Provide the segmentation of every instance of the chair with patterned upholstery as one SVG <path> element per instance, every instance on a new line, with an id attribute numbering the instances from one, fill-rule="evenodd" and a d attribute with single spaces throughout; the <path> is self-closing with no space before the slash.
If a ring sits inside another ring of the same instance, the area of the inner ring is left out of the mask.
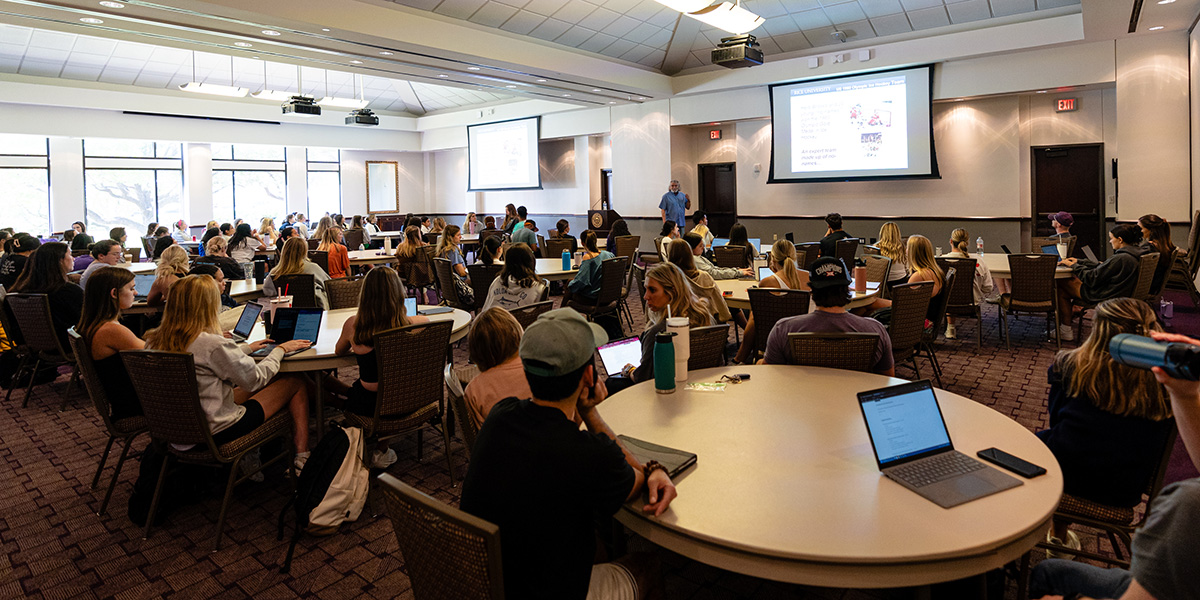
<path id="1" fill-rule="evenodd" d="M 619 311 L 621 296 L 628 269 L 628 259 L 624 257 L 615 257 L 602 261 L 601 266 L 601 285 L 594 304 L 591 304 L 577 300 L 580 296 L 575 294 L 567 302 L 567 306 L 575 309 L 590 320 L 601 314 L 615 313 Z"/>
<path id="2" fill-rule="evenodd" d="M 468 312 L 474 310 L 474 303 L 466 303 L 459 295 L 454 280 L 457 276 L 452 269 L 451 262 L 444 258 L 432 258 L 435 269 L 439 290 L 444 304 L 451 307 L 460 309 Z"/>
<path id="3" fill-rule="evenodd" d="M 1178 248 L 1163 288 L 1188 292 L 1194 307 L 1200 306 L 1200 293 L 1197 289 L 1195 282 L 1197 272 L 1200 268 L 1200 210 L 1195 210 L 1193 215 L 1186 248 Z"/>
<path id="4" fill-rule="evenodd" d="M 362 245 L 363 247 L 365 236 L 365 230 L 361 229 L 350 229 L 344 232 L 343 237 L 344 244 L 349 251 L 354 251 L 359 250 Z"/>
<path id="5" fill-rule="evenodd" d="M 358 306 L 359 297 L 363 283 L 363 277 L 358 276 L 326 280 L 324 285 L 330 310 L 353 308 Z"/>
<path id="6" fill-rule="evenodd" d="M 1058 255 L 1036 254 L 1013 254 L 1007 256 L 1011 275 L 1011 292 L 1001 295 L 999 304 L 1002 329 L 1005 340 L 1006 348 L 1011 349 L 1007 316 L 1011 313 L 1041 313 L 1047 317 L 1047 332 L 1052 326 L 1055 334 L 1057 348 L 1061 348 L 1061 339 L 1058 325 L 1059 321 L 1055 273 L 1059 259 Z"/>
<path id="7" fill-rule="evenodd" d="M 571 239 L 551 239 L 544 242 L 543 249 L 543 258 L 561 258 L 564 251 L 571 255 L 573 245 Z"/>
<path id="8" fill-rule="evenodd" d="M 292 297 L 291 306 L 297 308 L 320 308 L 315 291 L 315 279 L 312 274 L 303 273 L 273 277 L 272 280 L 279 294 L 284 296 L 285 292 Z"/>
<path id="9" fill-rule="evenodd" d="M 474 301 L 472 310 L 478 313 L 482 308 L 486 301 L 490 287 L 503 268 L 503 265 L 499 264 L 486 265 L 481 263 L 466 266 L 471 287 L 474 293 Z"/>
<path id="10" fill-rule="evenodd" d="M 853 269 L 855 265 L 855 259 L 859 244 L 858 238 L 846 238 L 836 242 L 835 256 L 841 260 L 847 269 Z"/>
<path id="11" fill-rule="evenodd" d="M 554 307 L 554 301 L 550 300 L 539 302 L 515 308 L 509 311 L 517 320 L 521 325 L 523 329 L 528 328 L 540 315 L 553 309 Z"/>
<path id="12" fill-rule="evenodd" d="M 863 372 L 870 372 L 873 365 L 875 352 L 879 342 L 880 334 L 859 332 L 831 333 L 796 332 L 788 334 L 788 339 L 792 353 L 792 360 L 791 364 L 822 367 Z"/>
<path id="13" fill-rule="evenodd" d="M 606 249 L 611 252 L 616 256 L 623 256 L 629 258 L 631 264 L 634 264 L 640 242 L 640 236 L 629 235 L 627 236 L 619 236 L 614 239 L 615 248 Z"/>
<path id="14" fill-rule="evenodd" d="M 893 358 L 895 365 L 910 359 L 917 378 L 921 377 L 917 360 L 917 348 L 921 344 L 925 330 L 924 326 L 934 284 L 931 280 L 894 286 L 892 293 L 892 310 L 888 330 L 892 345 Z"/>
<path id="15" fill-rule="evenodd" d="M 1161 254 L 1157 252 L 1148 252 L 1139 257 L 1139 267 L 1138 276 L 1133 293 L 1131 295 L 1132 298 L 1148 302 L 1152 295 L 1152 287 L 1154 274 L 1160 260 Z"/>
<path id="16" fill-rule="evenodd" d="M 319 266 L 327 275 L 329 274 L 328 257 L 328 251 L 309 250 L 308 253 L 308 259 Z"/>
<path id="17" fill-rule="evenodd" d="M 450 407 L 462 432 L 463 441 L 469 459 L 478 433 L 478 428 L 472 418 L 465 399 L 465 387 L 479 372 L 478 366 L 472 364 L 458 369 L 448 362 L 444 367 L 443 376 L 448 392 Z"/>
<path id="18" fill-rule="evenodd" d="M 981 306 L 975 301 L 974 290 L 974 276 L 977 266 L 977 261 L 973 258 L 953 258 L 939 257 L 935 259 L 943 271 L 952 268 L 960 275 L 956 277 L 954 284 L 949 290 L 947 299 L 946 314 L 955 316 L 975 318 L 977 323 L 977 347 L 981 347 L 982 339 L 982 313 Z"/>
<path id="19" fill-rule="evenodd" d="M 886 292 L 886 287 L 887 278 L 890 272 L 891 264 L 891 259 L 882 255 L 866 253 L 862 256 L 867 272 L 867 281 L 879 284 L 880 293 Z"/>
<path id="20" fill-rule="evenodd" d="M 957 270 L 950 266 L 944 272 L 942 286 L 943 293 L 935 298 L 931 298 L 927 318 L 932 323 L 924 329 L 921 341 L 917 349 L 916 355 L 926 357 L 930 362 L 939 387 L 942 386 L 940 365 L 936 357 L 935 346 L 937 337 L 943 330 L 950 293 L 954 289 L 957 278 Z"/>
<path id="21" fill-rule="evenodd" d="M 820 244 L 817 242 L 796 243 L 797 258 L 798 266 L 803 269 L 807 269 L 812 262 L 819 258 L 820 252 Z"/>
<path id="22" fill-rule="evenodd" d="M 19 366 L 13 381 L 18 381 L 22 373 L 29 372 L 30 379 L 22 407 L 27 407 L 35 383 L 38 370 L 43 366 L 74 365 L 75 359 L 68 349 L 64 348 L 54 327 L 47 294 L 7 293 L 4 298 L 4 302 L 9 308 L 15 327 L 19 332 L 29 353 Z M 79 377 L 79 372 L 73 368 L 66 392 L 61 396 L 62 400 L 59 411 L 63 411 Z M 32 368 L 26 371 L 30 358 L 33 363 Z M 9 397 L 16 385 L 12 385 L 8 393 Z"/>
<path id="23" fill-rule="evenodd" d="M 789 317 L 807 314 L 809 310 L 810 292 L 805 290 L 790 290 L 774 288 L 748 288 L 748 295 L 755 326 L 754 352 L 763 353 L 766 349 L 768 336 L 775 325 L 779 320 Z"/>
<path id="24" fill-rule="evenodd" d="M 729 330 L 729 323 L 724 324 L 693 328 L 689 329 L 689 348 L 688 371 L 724 366 L 725 362 L 725 351 Z"/>
<path id="25" fill-rule="evenodd" d="M 746 248 L 742 245 L 727 245 L 713 248 L 715 266 L 725 268 L 736 268 L 740 269 L 749 267 L 746 263 Z"/>

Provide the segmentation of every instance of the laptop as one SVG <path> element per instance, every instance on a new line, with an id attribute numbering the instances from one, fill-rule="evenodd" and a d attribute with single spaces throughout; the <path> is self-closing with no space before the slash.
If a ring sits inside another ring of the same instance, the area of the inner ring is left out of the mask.
<path id="1" fill-rule="evenodd" d="M 1001 248 L 1004 253 L 1007 254 L 1011 255 L 1012 253 L 1010 249 L 1004 244 L 1001 244 Z"/>
<path id="2" fill-rule="evenodd" d="M 281 343 L 296 340 L 309 340 L 313 345 L 317 343 L 324 313 L 323 309 L 311 308 L 279 308 L 275 310 L 273 328 L 270 336 L 274 343 L 267 345 L 250 355 L 255 356 L 265 356 Z M 289 351 L 285 356 L 291 356 L 304 350 Z"/>
<path id="3" fill-rule="evenodd" d="M 146 302 L 156 277 L 155 273 L 144 273 L 142 274 L 135 274 L 134 285 L 135 283 L 135 302 Z"/>
<path id="4" fill-rule="evenodd" d="M 764 266 L 760 266 L 758 269 L 758 278 L 760 281 L 772 275 L 773 275 L 773 271 L 768 267 Z"/>
<path id="5" fill-rule="evenodd" d="M 1087 259 L 1097 263 L 1101 262 L 1096 256 L 1088 244 L 1082 247 L 1082 251 Z"/>
<path id="6" fill-rule="evenodd" d="M 262 305 L 255 302 L 250 302 L 245 305 L 242 313 L 235 327 L 231 333 L 233 340 L 239 343 L 244 342 L 248 340 L 259 317 L 263 309 Z"/>
<path id="7" fill-rule="evenodd" d="M 715 248 L 724 246 L 729 243 L 729 238 L 714 238 L 711 247 Z"/>
<path id="8" fill-rule="evenodd" d="M 785 234 L 785 239 L 790 242 L 795 243 L 794 234 L 793 232 L 788 232 L 786 233 Z"/>
<path id="9" fill-rule="evenodd" d="M 948 508 L 1021 485 L 1021 481 L 955 450 L 947 430 L 936 396 L 929 379 L 858 393 L 859 402 L 879 468 L 885 476 L 944 508 Z"/>
<path id="10" fill-rule="evenodd" d="M 1044 245 L 1040 247 L 1043 254 L 1047 254 L 1051 255 L 1058 256 L 1057 245 Z"/>
<path id="11" fill-rule="evenodd" d="M 405 314 L 409 316 L 418 315 L 418 309 L 417 298 L 413 297 L 406 297 L 404 303 L 405 310 Z"/>
<path id="12" fill-rule="evenodd" d="M 620 374 L 626 364 L 640 365 L 642 356 L 642 350 L 639 338 L 635 337 L 630 337 L 608 343 L 599 347 L 598 351 L 608 376 L 615 376 Z"/>
<path id="13" fill-rule="evenodd" d="M 759 238 L 748 238 L 748 243 L 752 246 L 752 250 L 756 255 L 759 254 L 759 250 L 761 247 L 761 242 Z"/>

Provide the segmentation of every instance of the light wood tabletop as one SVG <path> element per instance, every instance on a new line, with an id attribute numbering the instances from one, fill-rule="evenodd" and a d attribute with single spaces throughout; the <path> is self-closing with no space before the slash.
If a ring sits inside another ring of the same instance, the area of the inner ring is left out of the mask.
<path id="1" fill-rule="evenodd" d="M 731 308 L 743 309 L 747 310 L 751 309 L 748 291 L 751 287 L 758 286 L 759 281 L 750 279 L 739 279 L 735 280 L 715 280 L 716 286 L 722 293 L 731 292 L 731 295 L 724 296 L 727 305 Z M 879 294 L 878 286 L 874 289 L 868 288 L 867 293 L 857 294 L 851 286 L 852 299 L 846 308 L 851 309 L 856 308 L 870 304 Z"/>
<path id="2" fill-rule="evenodd" d="M 977 255 L 987 267 L 993 277 L 1003 279 L 1011 279 L 1011 273 L 1008 261 L 1008 254 L 1000 253 L 985 253 Z M 1056 268 L 1055 279 L 1068 279 L 1073 277 L 1072 268 L 1060 266 Z"/>
<path id="3" fill-rule="evenodd" d="M 1016 560 L 1042 538 L 1062 494 L 1062 475 L 1054 456 L 1038 438 L 1011 418 L 969 399 L 941 390 L 936 391 L 952 440 L 958 450 L 972 457 L 979 450 L 994 446 L 1046 468 L 1048 473 L 1012 489 L 945 510 L 879 473 L 855 393 L 902 382 L 879 375 L 812 367 L 742 365 L 689 372 L 688 382 L 717 382 L 721 374 L 748 373 L 751 379 L 718 392 L 686 391 L 682 382 L 673 395 L 656 394 L 653 381 L 631 387 L 605 400 L 598 410 L 616 433 L 698 454 L 698 463 L 676 479 L 678 496 L 661 518 L 643 516 L 644 497 L 630 502 L 616 517 L 629 528 L 652 542 L 699 561 L 736 572 L 775 580 L 821 586 L 864 588 L 915 586 L 969 577 Z"/>
<path id="4" fill-rule="evenodd" d="M 358 250 L 348 252 L 349 264 L 352 266 L 387 264 L 397 260 L 394 254 L 386 252 L 382 250 Z"/>
<path id="5" fill-rule="evenodd" d="M 567 270 L 562 269 L 562 260 L 560 256 L 559 258 L 536 258 L 536 272 L 541 278 L 553 281 L 556 280 L 568 280 L 573 279 L 578 272 L 578 269 L 574 268 Z"/>

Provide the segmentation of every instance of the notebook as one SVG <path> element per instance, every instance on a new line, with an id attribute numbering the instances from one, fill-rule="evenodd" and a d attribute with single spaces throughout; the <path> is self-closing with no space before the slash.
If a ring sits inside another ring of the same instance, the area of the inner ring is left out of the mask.
<path id="1" fill-rule="evenodd" d="M 681 473 L 697 463 L 696 454 L 651 443 L 624 435 L 617 435 L 626 448 L 643 464 L 654 459 L 666 468 L 669 476 L 674 479 Z"/>
<path id="2" fill-rule="evenodd" d="M 1097 263 L 1101 262 L 1096 256 L 1092 250 L 1089 245 L 1085 245 L 1082 250 L 1086 258 L 1089 260 Z"/>
<path id="3" fill-rule="evenodd" d="M 306 340 L 315 345 L 318 340 L 321 323 L 324 313 L 323 309 L 307 308 L 279 308 L 275 310 L 273 328 L 271 334 L 272 343 L 251 354 L 255 356 L 265 356 L 281 343 L 296 340 Z M 295 350 L 284 355 L 291 356 L 304 350 Z"/>
<path id="4" fill-rule="evenodd" d="M 144 273 L 142 274 L 135 274 L 134 285 L 135 283 L 135 302 L 142 302 L 146 301 L 156 278 L 155 273 Z"/>
<path id="5" fill-rule="evenodd" d="M 248 340 L 259 317 L 263 309 L 262 305 L 255 302 L 250 302 L 245 305 L 242 313 L 235 327 L 231 333 L 233 340 L 240 343 Z"/>
<path id="6" fill-rule="evenodd" d="M 608 376 L 619 375 L 626 364 L 640 365 L 642 352 L 640 341 L 638 337 L 630 337 L 608 343 L 599 347 L 598 351 Z"/>
<path id="7" fill-rule="evenodd" d="M 1021 485 L 1020 481 L 955 450 L 930 381 L 921 380 L 914 382 L 858 393 L 860 406 L 879 468 L 885 476 L 944 508 L 948 508 Z"/>

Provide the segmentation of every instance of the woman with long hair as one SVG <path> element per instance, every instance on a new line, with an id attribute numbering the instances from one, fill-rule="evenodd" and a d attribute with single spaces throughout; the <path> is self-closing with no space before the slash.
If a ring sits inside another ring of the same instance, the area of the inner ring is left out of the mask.
<path id="1" fill-rule="evenodd" d="M 973 297 L 976 305 L 994 291 L 994 283 L 989 269 L 981 257 L 976 257 L 976 265 L 973 282 Z M 951 251 L 945 255 L 946 257 L 967 259 L 973 258 L 968 252 L 970 240 L 967 230 L 960 227 L 952 231 L 950 239 Z M 956 339 L 956 328 L 953 315 L 946 315 L 947 322 L 945 334 L 946 339 Z M 965 274 L 958 274 L 955 276 L 965 276 Z"/>
<path id="2" fill-rule="evenodd" d="M 492 265 L 501 259 L 503 243 L 498 235 L 489 235 L 480 245 L 481 247 L 476 264 Z"/>
<path id="3" fill-rule="evenodd" d="M 1160 255 L 1151 287 L 1155 291 L 1162 289 L 1162 285 L 1171 267 L 1170 260 L 1175 247 L 1171 239 L 1170 224 L 1159 216 L 1155 214 L 1148 214 L 1138 218 L 1138 223 L 1143 235 L 1144 243 Z"/>
<path id="4" fill-rule="evenodd" d="M 308 395 L 305 380 L 299 375 L 276 376 L 285 353 L 308 348 L 312 342 L 307 340 L 294 340 L 282 343 L 257 362 L 249 354 L 266 346 L 269 340 L 259 340 L 240 347 L 232 340 L 224 337 L 218 319 L 220 294 L 211 277 L 195 275 L 182 278 L 175 284 L 171 300 L 164 311 L 161 325 L 145 334 L 146 348 L 157 350 L 192 353 L 200 402 L 215 442 L 219 445 L 231 442 L 250 433 L 286 406 L 291 414 L 297 467 L 302 467 L 308 456 Z"/>
<path id="5" fill-rule="evenodd" d="M 479 221 L 475 212 L 469 212 L 462 227 L 463 232 L 470 235 L 477 234 L 482 230 L 483 226 Z"/>
<path id="6" fill-rule="evenodd" d="M 459 249 L 461 242 L 461 229 L 456 225 L 447 225 L 439 238 L 439 241 L 434 253 L 435 257 L 447 259 L 451 262 L 451 269 L 457 276 L 463 279 L 467 279 L 467 272 L 465 266 L 465 262 Z"/>
<path id="7" fill-rule="evenodd" d="M 364 246 L 370 246 L 371 242 L 371 237 L 369 232 L 365 228 L 363 219 L 361 215 L 353 215 L 350 230 L 362 230 L 363 239 L 362 244 Z M 358 248 L 354 249 L 358 251 Z"/>
<path id="8" fill-rule="evenodd" d="M 151 237 L 155 236 L 155 233 L 158 228 L 158 222 L 152 222 L 148 224 L 146 233 L 144 237 Z"/>
<path id="9" fill-rule="evenodd" d="M 66 331 L 77 324 L 81 313 L 83 300 L 83 289 L 67 281 L 67 274 L 73 266 L 73 260 L 66 244 L 59 242 L 48 242 L 39 246 L 28 258 L 20 274 L 10 291 L 12 292 L 47 295 L 54 329 L 65 348 L 70 347 Z"/>
<path id="10" fill-rule="evenodd" d="M 890 270 L 887 276 L 886 284 L 889 288 L 906 282 L 908 275 L 908 265 L 907 250 L 897 225 L 893 222 L 885 222 L 881 227 L 879 234 L 879 240 L 876 245 L 879 249 L 881 255 L 891 260 Z"/>
<path id="11" fill-rule="evenodd" d="M 1049 370 L 1049 428 L 1036 433 L 1053 453 L 1062 469 L 1065 493 L 1109 506 L 1132 507 L 1140 503 L 1143 492 L 1156 469 L 1173 426 L 1171 406 L 1168 396 L 1151 371 L 1118 364 L 1108 352 L 1109 342 L 1118 334 L 1148 335 L 1162 330 L 1153 311 L 1144 302 L 1130 298 L 1115 298 L 1097 304 L 1090 334 L 1077 349 L 1060 352 Z M 1078 548 L 1078 539 L 1066 526 L 1055 523 L 1054 541 Z"/>
<path id="12" fill-rule="evenodd" d="M 433 219 L 433 223 L 430 229 L 430 233 L 441 233 L 446 230 L 447 224 L 443 217 L 437 217 Z"/>
<path id="13" fill-rule="evenodd" d="M 328 266 L 328 277 L 335 279 L 345 277 L 349 270 L 348 250 L 344 245 L 342 230 L 335 228 L 328 228 L 323 231 L 317 250 L 327 252 Z"/>
<path id="14" fill-rule="evenodd" d="M 156 278 L 147 297 L 147 305 L 152 306 L 161 306 L 167 302 L 171 287 L 180 278 L 186 276 L 189 269 L 190 257 L 188 253 L 182 246 L 172 245 L 164 251 L 158 262 L 155 272 Z"/>
<path id="15" fill-rule="evenodd" d="M 699 235 L 689 232 L 680 239 L 671 241 L 667 246 L 667 257 L 669 262 L 678 266 L 692 285 L 692 290 L 695 295 L 706 301 L 715 314 L 717 322 L 726 322 L 734 318 L 717 287 L 711 274 L 697 267 L 695 252 L 703 247 L 703 241 Z"/>
<path id="16" fill-rule="evenodd" d="M 165 226 L 160 226 L 155 230 L 153 248 L 152 259 L 156 261 L 160 259 L 164 251 L 169 247 L 176 244 L 176 240 L 169 234 L 169 230 Z"/>
<path id="17" fill-rule="evenodd" d="M 252 228 L 246 223 L 242 223 L 236 226 L 233 236 L 228 240 L 228 250 L 229 256 L 240 263 L 249 263 L 254 261 L 255 252 L 263 247 L 262 240 L 253 234 Z"/>
<path id="18" fill-rule="evenodd" d="M 196 258 L 195 264 L 210 264 L 218 267 L 223 272 L 225 279 L 236 280 L 246 279 L 246 274 L 241 264 L 229 257 L 227 252 L 228 244 L 224 237 L 216 235 L 207 242 L 205 255 Z"/>
<path id="19" fill-rule="evenodd" d="M 760 280 L 757 287 L 798 290 L 809 290 L 810 273 L 798 267 L 795 245 L 786 239 L 780 239 L 773 244 L 768 255 L 768 265 L 772 273 Z M 735 363 L 745 363 L 754 349 L 755 329 L 753 313 L 747 320 L 741 344 L 735 359 Z M 808 312 L 813 312 L 816 308 L 815 303 L 810 302 Z"/>
<path id="20" fill-rule="evenodd" d="M 745 255 L 743 261 L 742 268 L 749 268 L 754 264 L 754 260 L 758 254 L 758 249 L 753 246 L 749 241 L 747 229 L 744 225 L 739 222 L 731 226 L 728 245 L 735 246 L 741 246 L 745 248 Z"/>
<path id="21" fill-rule="evenodd" d="M 77 221 L 72 224 L 72 230 L 76 233 L 71 240 L 71 250 L 85 250 L 89 249 L 90 245 L 94 243 L 94 239 L 86 233 L 86 224 L 81 221 Z"/>
<path id="22" fill-rule="evenodd" d="M 316 229 L 312 232 L 311 239 L 315 239 L 320 240 L 325 229 L 335 227 L 334 221 L 332 217 L 326 215 L 319 219 Z"/>
<path id="23" fill-rule="evenodd" d="M 936 261 L 932 244 L 929 239 L 921 235 L 913 235 L 908 238 L 906 256 L 910 274 L 906 283 L 914 283 L 928 281 L 933 282 L 933 288 L 926 318 L 933 318 L 937 299 L 941 293 L 949 291 L 943 289 L 944 273 Z M 863 309 L 857 309 L 860 313 L 864 310 L 869 314 L 874 311 L 886 308 L 890 309 L 892 302 L 886 299 L 876 299 L 870 306 Z M 890 315 L 886 311 L 877 315 L 871 315 L 881 320 L 890 319 Z"/>
<path id="24" fill-rule="evenodd" d="M 272 297 L 282 294 L 283 290 L 278 289 L 275 280 L 280 277 L 290 275 L 309 274 L 313 276 L 316 300 L 320 308 L 328 310 L 328 303 L 323 284 L 331 278 L 322 268 L 308 259 L 307 241 L 297 236 L 288 239 L 280 253 L 278 263 L 269 273 L 263 283 L 263 296 Z"/>
<path id="25" fill-rule="evenodd" d="M 597 236 L 593 230 L 585 230 L 581 236 L 581 244 L 583 248 L 582 261 L 576 275 L 569 283 L 562 302 L 566 304 L 570 299 L 585 303 L 594 304 L 600 290 L 603 261 L 615 257 L 611 252 L 599 250 L 597 246 Z"/>
<path id="26" fill-rule="evenodd" d="M 143 414 L 142 410 L 128 374 L 118 352 L 145 348 L 145 342 L 120 322 L 121 311 L 132 307 L 136 296 L 135 277 L 130 270 L 118 267 L 106 266 L 93 273 L 85 291 L 80 319 L 76 329 L 90 353 L 99 380 L 109 401 L 112 419 L 116 420 Z"/>
<path id="27" fill-rule="evenodd" d="M 407 314 L 404 304 L 406 296 L 404 287 L 397 272 L 389 267 L 383 266 L 370 270 L 363 280 L 356 314 L 346 320 L 335 346 L 335 353 L 342 356 L 353 355 L 359 367 L 359 377 L 349 389 L 345 410 L 360 416 L 371 418 L 375 413 L 379 376 L 373 338 L 378 334 L 393 329 L 415 324 L 427 323 L 429 319 L 424 316 Z M 373 463 L 374 468 L 385 468 L 396 461 L 396 453 L 381 442 L 374 452 Z"/>
<path id="28" fill-rule="evenodd" d="M 469 355 L 481 372 L 465 387 L 464 394 L 469 415 L 477 428 L 481 427 L 492 407 L 502 400 L 509 397 L 527 398 L 532 396 L 519 355 L 519 347 L 523 332 L 523 328 L 513 315 L 500 306 L 482 310 L 472 323 L 468 338 Z"/>
<path id="29" fill-rule="evenodd" d="M 258 234 L 264 245 L 270 246 L 274 246 L 276 241 L 279 236 L 279 233 L 275 226 L 273 218 L 269 217 L 263 217 L 260 222 L 260 226 L 258 230 Z"/>
<path id="30" fill-rule="evenodd" d="M 672 241 L 680 238 L 680 230 L 678 224 L 672 220 L 668 220 L 663 222 L 660 234 L 657 240 L 659 246 L 658 250 L 661 257 L 664 262 L 668 261 L 668 256 L 669 246 Z"/>
<path id="31" fill-rule="evenodd" d="M 394 254 L 401 259 L 410 259 L 415 256 L 419 248 L 428 245 L 424 240 L 420 232 L 419 227 L 411 225 L 404 230 L 405 238 L 397 247 Z"/>
<path id="32" fill-rule="evenodd" d="M 656 334 L 666 331 L 667 312 L 673 317 L 687 317 L 690 328 L 712 325 L 713 321 L 708 303 L 694 294 L 689 280 L 680 268 L 669 262 L 655 266 L 647 273 L 644 294 L 647 306 L 646 327 L 640 336 L 642 355 L 639 365 L 628 364 L 621 370 L 622 378 L 610 378 L 606 381 L 611 393 L 635 383 L 646 381 L 654 377 L 653 351 Z"/>
<path id="33" fill-rule="evenodd" d="M 607 248 L 614 251 L 616 248 L 615 242 L 616 238 L 631 235 L 627 222 L 623 219 L 617 219 L 613 223 L 606 240 Z"/>
<path id="34" fill-rule="evenodd" d="M 505 215 L 500 229 L 510 235 L 518 221 L 518 216 L 516 206 L 510 202 L 505 208 Z"/>
<path id="35" fill-rule="evenodd" d="M 504 264 L 500 272 L 490 285 L 483 308 L 485 310 L 494 306 L 498 306 L 509 310 L 541 301 L 548 288 L 548 283 L 538 278 L 536 271 L 536 261 L 530 248 L 526 244 L 519 243 L 512 246 L 507 250 Z"/>

